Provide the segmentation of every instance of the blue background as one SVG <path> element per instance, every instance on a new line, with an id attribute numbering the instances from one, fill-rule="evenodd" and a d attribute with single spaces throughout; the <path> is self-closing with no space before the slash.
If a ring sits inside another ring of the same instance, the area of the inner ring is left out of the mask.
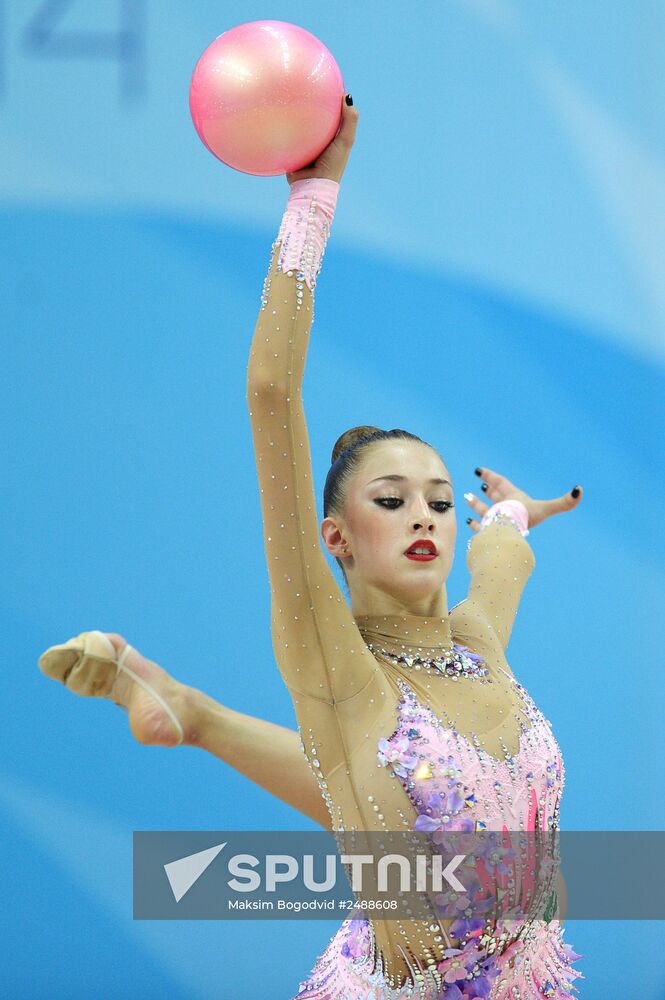
<path id="1" fill-rule="evenodd" d="M 534 496 L 557 496 L 581 482 L 586 495 L 576 512 L 547 521 L 529 536 L 537 558 L 510 645 L 511 666 L 551 720 L 566 761 L 565 829 L 664 829 L 663 667 L 655 597 L 663 588 L 663 534 L 659 527 L 665 312 L 665 12 L 656 2 L 461 2 L 322 4 L 152 0 L 43 3 L 0 1 L 0 293 L 4 377 L 1 397 L 3 715 L 0 808 L 5 855 L 3 987 L 12 997 L 277 998 L 290 998 L 339 924 L 325 921 L 133 922 L 131 907 L 132 830 L 315 829 L 314 824 L 204 752 L 140 747 L 130 736 L 125 715 L 107 701 L 81 700 L 41 676 L 36 660 L 44 648 L 87 629 L 117 631 L 179 678 L 238 710 L 295 727 L 292 705 L 273 661 L 260 515 L 245 398 L 245 366 L 270 251 L 288 195 L 286 178 L 258 178 L 232 171 L 213 158 L 196 137 L 186 104 L 191 73 L 206 45 L 231 26 L 260 18 L 293 21 L 317 35 L 334 52 L 361 118 L 319 284 L 305 394 L 319 496 L 333 441 L 357 423 L 407 427 L 439 447 L 456 481 L 459 548 L 448 589 L 451 606 L 466 593 L 464 490 L 477 489 L 476 464 L 500 470 Z M 651 1000 L 665 996 L 661 922 L 568 922 L 566 937 L 579 953 L 583 1000 L 629 995 Z"/>

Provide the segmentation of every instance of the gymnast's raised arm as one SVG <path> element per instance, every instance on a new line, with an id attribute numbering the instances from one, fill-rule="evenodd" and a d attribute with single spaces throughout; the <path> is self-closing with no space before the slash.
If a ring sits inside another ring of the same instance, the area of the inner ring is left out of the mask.
<path id="1" fill-rule="evenodd" d="M 273 250 L 251 348 L 247 379 L 247 392 L 262 507 L 265 548 L 271 588 L 273 645 L 281 673 L 294 699 L 313 699 L 333 707 L 359 693 L 374 675 L 377 665 L 361 638 L 351 612 L 320 547 L 308 436 L 302 403 L 302 384 L 306 354 L 314 310 L 313 293 L 334 212 L 341 178 L 353 141 L 357 119 L 356 109 L 345 106 L 339 134 L 316 162 L 316 168 L 289 175 L 291 195 Z"/>

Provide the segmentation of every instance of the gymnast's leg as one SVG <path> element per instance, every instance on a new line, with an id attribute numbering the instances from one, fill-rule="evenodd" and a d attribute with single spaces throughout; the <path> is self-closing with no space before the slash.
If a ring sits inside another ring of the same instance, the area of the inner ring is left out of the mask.
<path id="1" fill-rule="evenodd" d="M 330 829 L 330 818 L 319 788 L 302 751 L 298 732 L 279 725 L 234 711 L 193 687 L 180 683 L 158 664 L 146 658 L 119 634 L 95 631 L 81 634 L 65 643 L 48 648 L 39 659 L 39 666 L 44 674 L 63 683 L 68 689 L 84 696 L 106 697 L 128 712 L 131 732 L 140 744 L 168 747 L 180 745 L 197 746 L 211 753 L 260 786 L 326 828 Z"/>

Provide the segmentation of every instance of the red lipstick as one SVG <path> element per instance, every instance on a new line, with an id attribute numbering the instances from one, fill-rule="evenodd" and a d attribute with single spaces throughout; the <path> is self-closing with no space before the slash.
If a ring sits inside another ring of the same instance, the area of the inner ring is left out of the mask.
<path id="1" fill-rule="evenodd" d="M 404 553 L 409 558 L 416 561 L 430 561 L 437 557 L 437 549 L 435 544 L 429 539 L 415 541 Z"/>

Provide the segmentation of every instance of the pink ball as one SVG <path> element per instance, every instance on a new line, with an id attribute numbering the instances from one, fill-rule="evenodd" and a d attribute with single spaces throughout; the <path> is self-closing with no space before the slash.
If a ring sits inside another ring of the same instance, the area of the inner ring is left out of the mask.
<path id="1" fill-rule="evenodd" d="M 236 170 L 257 176 L 272 176 L 301 169 L 316 159 L 337 134 L 342 118 L 341 101 L 345 91 L 340 69 L 327 47 L 311 33 L 291 23 L 271 19 L 241 24 L 223 33 L 206 49 L 195 67 L 191 82 L 189 99 L 192 118 L 201 140 L 218 159 Z"/>

